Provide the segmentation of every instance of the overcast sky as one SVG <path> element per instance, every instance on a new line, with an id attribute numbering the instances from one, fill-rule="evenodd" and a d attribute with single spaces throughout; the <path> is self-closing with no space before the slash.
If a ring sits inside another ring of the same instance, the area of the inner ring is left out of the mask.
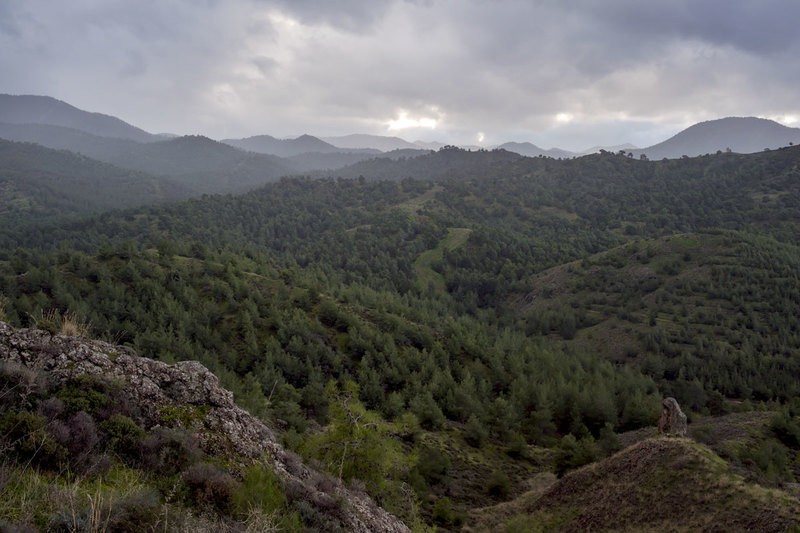
<path id="1" fill-rule="evenodd" d="M 359 132 L 447 142 L 491 145 L 513 140 L 572 149 L 629 142 L 642 146 L 653 144 L 698 121 L 729 116 L 761 116 L 800 127 L 800 0 L 123 0 L 0 0 L 0 93 L 50 95 L 87 110 L 112 114 L 151 132 L 198 133 L 219 139 L 265 133 L 285 138 L 307 133 L 322 136 Z"/>

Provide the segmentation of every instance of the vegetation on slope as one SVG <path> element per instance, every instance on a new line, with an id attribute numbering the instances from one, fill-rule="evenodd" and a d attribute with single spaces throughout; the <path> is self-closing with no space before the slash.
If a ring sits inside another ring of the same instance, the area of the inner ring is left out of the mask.
<path id="1" fill-rule="evenodd" d="M 797 330 L 788 318 L 796 314 L 797 264 L 798 149 L 743 156 L 728 154 L 665 162 L 638 161 L 609 153 L 568 161 L 520 158 L 500 152 L 466 152 L 449 148 L 428 156 L 399 162 L 371 161 L 376 176 L 398 178 L 393 182 L 362 179 L 284 180 L 238 197 L 205 197 L 176 205 L 103 215 L 86 221 L 24 229 L 6 228 L 0 238 L 0 284 L 10 321 L 23 326 L 49 309 L 74 312 L 91 322 L 94 334 L 135 346 L 141 353 L 165 360 L 200 359 L 235 392 L 240 403 L 282 428 L 285 442 L 354 484 L 360 480 L 384 505 L 410 518 L 421 504 L 423 516 L 444 527 L 456 527 L 464 509 L 522 492 L 527 475 L 548 468 L 564 472 L 615 450 L 615 433 L 653 424 L 661 394 L 675 394 L 690 409 L 715 414 L 769 402 L 773 409 L 796 393 Z M 787 405 L 771 433 L 784 446 L 770 457 L 792 457 L 798 414 Z M 373 430 L 365 441 L 361 426 L 346 423 L 354 417 Z M 362 449 L 342 448 L 342 442 L 365 443 Z M 361 452 L 367 468 L 357 469 L 355 464 Z M 408 174 L 436 181 L 404 179 Z"/>
<path id="2" fill-rule="evenodd" d="M 535 532 L 540 531 L 663 531 L 667 530 L 708 531 L 745 531 L 782 532 L 800 522 L 800 503 L 797 498 L 781 491 L 744 483 L 742 479 L 729 471 L 727 463 L 705 446 L 688 439 L 663 437 L 642 441 L 601 462 L 587 466 L 568 475 L 544 489 L 540 488 L 512 503 L 476 512 L 477 521 L 471 531 Z"/>

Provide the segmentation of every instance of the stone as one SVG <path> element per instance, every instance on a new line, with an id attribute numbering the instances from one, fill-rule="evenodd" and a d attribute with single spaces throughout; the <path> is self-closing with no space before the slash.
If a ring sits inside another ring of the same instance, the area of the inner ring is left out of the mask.
<path id="1" fill-rule="evenodd" d="M 662 402 L 663 409 L 658 422 L 659 433 L 667 435 L 686 436 L 687 430 L 687 417 L 682 411 L 676 399 L 671 397 L 666 397 Z"/>
<path id="2" fill-rule="evenodd" d="M 366 495 L 350 490 L 339 481 L 306 467 L 298 457 L 284 449 L 273 431 L 260 420 L 235 404 L 232 393 L 221 386 L 217 377 L 199 362 L 185 361 L 172 365 L 138 356 L 131 349 L 95 340 L 59 335 L 32 329 L 16 329 L 0 321 L 0 361 L 11 362 L 36 372 L 46 373 L 49 379 L 64 382 L 82 375 L 96 375 L 121 382 L 131 401 L 139 407 L 146 429 L 165 424 L 164 412 L 179 412 L 188 415 L 184 417 L 173 417 L 172 424 L 189 424 L 181 427 L 194 435 L 203 450 L 210 455 L 222 455 L 229 464 L 238 465 L 240 471 L 255 464 L 265 464 L 280 477 L 295 495 L 307 501 L 349 533 L 410 533 L 410 529 L 400 520 L 380 507 Z"/>

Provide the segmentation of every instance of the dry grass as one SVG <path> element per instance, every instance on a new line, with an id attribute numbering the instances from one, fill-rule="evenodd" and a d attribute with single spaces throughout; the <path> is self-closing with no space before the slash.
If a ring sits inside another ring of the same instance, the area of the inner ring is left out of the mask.
<path id="1" fill-rule="evenodd" d="M 800 523 L 800 501 L 784 492 L 746 483 L 741 477 L 731 474 L 727 463 L 708 448 L 689 439 L 655 438 L 642 441 L 601 462 L 590 465 L 569 474 L 538 495 L 528 494 L 510 503 L 482 510 L 474 515 L 473 531 L 537 531 L 533 526 L 546 526 L 541 530 L 578 531 L 744 531 L 779 532 Z"/>
<path id="2" fill-rule="evenodd" d="M 5 321 L 7 320 L 6 311 L 6 298 L 2 296 L 0 296 L 0 321 Z"/>
<path id="3" fill-rule="evenodd" d="M 60 334 L 68 336 L 72 336 L 89 337 L 91 332 L 91 326 L 90 322 L 84 321 L 74 312 L 67 312 L 62 315 L 57 309 L 50 309 L 46 311 L 44 309 L 37 315 L 32 316 L 35 328 L 48 331 L 54 334 Z"/>

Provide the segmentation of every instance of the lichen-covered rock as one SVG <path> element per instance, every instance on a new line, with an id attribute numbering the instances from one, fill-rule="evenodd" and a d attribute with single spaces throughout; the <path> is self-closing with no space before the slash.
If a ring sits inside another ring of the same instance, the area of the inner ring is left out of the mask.
<path id="1" fill-rule="evenodd" d="M 172 365 L 137 356 L 131 349 L 99 341 L 50 334 L 44 331 L 28 329 L 15 329 L 0 321 L 0 361 L 12 361 L 31 369 L 46 373 L 53 379 L 66 382 L 84 375 L 97 375 L 121 382 L 130 398 L 141 411 L 145 424 L 151 428 L 166 423 L 182 426 L 193 433 L 208 454 L 224 454 L 227 459 L 244 467 L 265 461 L 295 494 L 328 514 L 346 530 L 358 533 L 391 532 L 410 532 L 409 528 L 398 519 L 378 506 L 366 495 L 354 493 L 340 483 L 306 467 L 296 455 L 283 449 L 272 430 L 234 403 L 232 393 L 221 387 L 218 378 L 197 361 L 185 361 Z"/>
<path id="2" fill-rule="evenodd" d="M 669 396 L 662 401 L 663 410 L 659 419 L 658 424 L 659 433 L 667 435 L 686 436 L 687 430 L 687 417 L 682 411 L 676 399 Z"/>

